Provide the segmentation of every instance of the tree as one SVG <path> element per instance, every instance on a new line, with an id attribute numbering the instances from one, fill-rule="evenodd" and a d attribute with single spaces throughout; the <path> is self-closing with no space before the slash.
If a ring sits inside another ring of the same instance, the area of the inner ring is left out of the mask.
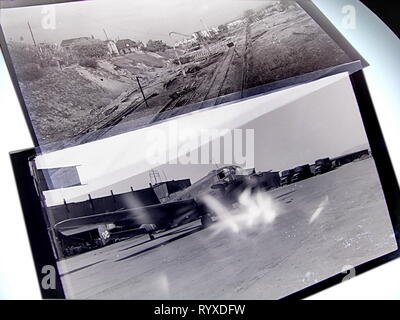
<path id="1" fill-rule="evenodd" d="M 39 64 L 31 63 L 26 63 L 26 64 L 16 67 L 16 71 L 17 75 L 19 81 L 23 82 L 27 82 L 37 80 L 44 76 L 44 74 Z"/>
<path id="2" fill-rule="evenodd" d="M 249 9 L 244 12 L 244 16 L 247 20 L 250 23 L 254 22 L 254 20 L 255 10 L 251 9 Z"/>
<path id="3" fill-rule="evenodd" d="M 251 9 L 249 9 L 245 11 L 244 14 L 245 17 L 250 17 L 254 15 L 255 14 L 255 10 Z"/>
<path id="4" fill-rule="evenodd" d="M 137 46 L 141 51 L 145 46 L 142 41 L 136 41 L 137 45 Z"/>
<path id="5" fill-rule="evenodd" d="M 108 48 L 105 42 L 98 40 L 92 39 L 78 44 L 73 47 L 73 51 L 77 54 L 80 59 L 101 59 L 105 58 L 108 54 Z"/>
<path id="6" fill-rule="evenodd" d="M 227 33 L 229 30 L 226 24 L 224 24 L 219 26 L 218 25 L 218 29 L 220 33 Z"/>
<path id="7" fill-rule="evenodd" d="M 40 56 L 39 50 L 34 46 L 22 43 L 11 42 L 9 45 L 11 58 L 19 81 L 24 82 L 33 81 L 38 79 L 43 76 L 43 71 L 41 67 L 42 62 Z"/>
<path id="8" fill-rule="evenodd" d="M 290 8 L 293 3 L 293 1 L 286 0 L 284 1 L 281 0 L 279 3 L 279 11 L 284 12 L 288 10 L 289 8 L 290 10 Z"/>
<path id="9" fill-rule="evenodd" d="M 147 42 L 146 49 L 147 51 L 154 52 L 163 52 L 167 49 L 170 48 L 166 43 L 161 40 L 151 40 L 151 39 Z"/>
<path id="10" fill-rule="evenodd" d="M 10 52 L 13 62 L 14 65 L 17 66 L 30 63 L 36 64 L 40 64 L 41 61 L 39 52 L 37 48 L 37 47 L 23 43 L 22 43 L 13 42 L 9 43 Z"/>
<path id="11" fill-rule="evenodd" d="M 97 66 L 97 61 L 93 58 L 89 58 L 85 57 L 87 58 L 81 58 L 79 61 L 79 65 L 85 67 L 90 68 L 94 68 L 94 70 Z"/>

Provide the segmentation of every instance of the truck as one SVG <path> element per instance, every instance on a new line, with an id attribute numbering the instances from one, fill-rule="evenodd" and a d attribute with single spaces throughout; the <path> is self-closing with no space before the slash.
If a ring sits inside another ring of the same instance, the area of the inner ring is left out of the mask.
<path id="1" fill-rule="evenodd" d="M 310 178 L 312 175 L 309 163 L 305 165 L 299 166 L 294 169 L 294 174 L 291 180 L 292 183 L 297 182 Z"/>
<path id="2" fill-rule="evenodd" d="M 324 159 L 319 159 L 315 161 L 315 169 L 314 174 L 317 175 L 322 174 L 328 172 L 332 170 L 332 166 L 330 158 L 322 158 Z"/>
<path id="3" fill-rule="evenodd" d="M 281 186 L 287 185 L 291 183 L 292 182 L 292 178 L 294 174 L 294 170 L 293 169 L 289 169 L 281 172 L 280 183 Z"/>
<path id="4" fill-rule="evenodd" d="M 342 155 L 333 159 L 332 159 L 331 163 L 333 168 L 339 167 L 346 164 L 350 163 L 356 160 L 364 159 L 370 157 L 371 155 L 370 151 L 367 149 L 360 151 Z"/>

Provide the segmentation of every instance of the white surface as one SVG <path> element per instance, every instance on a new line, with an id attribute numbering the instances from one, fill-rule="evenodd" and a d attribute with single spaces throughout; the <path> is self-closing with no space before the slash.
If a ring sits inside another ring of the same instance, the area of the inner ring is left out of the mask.
<path id="1" fill-rule="evenodd" d="M 366 78 L 386 142 L 398 180 L 400 179 L 400 147 L 398 140 L 400 133 L 400 110 L 399 106 L 400 96 L 399 86 L 400 82 L 399 72 L 400 68 L 400 60 L 398 59 L 400 51 L 400 41 L 397 37 L 387 26 L 359 1 L 353 0 L 315 0 L 313 1 L 368 62 L 370 65 L 365 71 Z M 315 299 L 400 299 L 400 258 L 366 273 L 347 282 L 328 289 L 311 297 Z M 345 28 L 343 24 L 343 8 L 347 5 L 352 5 L 355 9 L 356 24 L 354 29 Z"/>
<path id="2" fill-rule="evenodd" d="M 13 298 L 30 299 L 40 298 L 40 294 L 24 222 L 22 213 L 16 188 L 11 164 L 8 152 L 26 148 L 33 146 L 28 130 L 10 79 L 7 73 L 2 54 L 0 60 L 0 103 L 3 113 L 0 120 L 0 191 L 2 202 L 0 242 L 0 298 L 15 299 Z"/>
<path id="3" fill-rule="evenodd" d="M 400 299 L 400 259 L 396 259 L 386 264 L 351 279 L 321 292 L 308 298 L 310 300 L 344 300 L 342 299 L 349 300 L 359 299 L 366 300 L 396 300 Z"/>
<path id="4" fill-rule="evenodd" d="M 305 84 L 233 104 L 226 104 L 210 110 L 199 110 L 150 127 L 145 128 L 81 145 L 41 155 L 36 158 L 37 169 L 57 168 L 61 167 L 76 166 L 81 181 L 86 181 L 83 185 L 77 187 L 44 191 L 47 206 L 61 205 L 63 201 L 72 202 L 85 200 L 88 194 L 95 195 L 95 192 L 131 177 L 146 173 L 157 165 L 162 165 L 175 160 L 188 152 L 188 145 L 192 150 L 198 147 L 197 142 L 205 130 L 218 130 L 218 135 L 224 136 L 227 130 L 239 128 L 263 115 L 279 109 L 320 90 L 340 85 L 336 91 L 343 92 L 343 88 L 352 88 L 347 73 L 343 73 Z M 155 145 L 164 154 L 170 155 L 161 162 L 157 163 L 147 155 Z M 352 107 L 356 101 L 353 95 L 346 106 Z M 363 133 L 357 142 L 366 140 Z M 166 137 L 165 141 L 156 140 L 161 136 Z M 173 128 L 179 130 L 179 136 L 174 132 Z M 335 107 L 334 101 L 331 106 L 326 105 L 323 107 Z M 175 141 L 170 146 L 166 141 Z M 357 129 L 350 132 L 356 135 Z M 136 150 L 142 150 L 139 155 Z M 346 132 L 343 127 L 342 132 Z"/>
<path id="5" fill-rule="evenodd" d="M 0 193 L 3 199 L 2 210 L 2 228 L 0 234 L 0 298 L 5 299 L 40 299 L 40 294 L 23 219 L 8 154 L 9 151 L 32 147 L 32 143 L 19 105 L 3 61 L 1 56 L 0 61 L 0 101 L 3 111 L 0 128 Z M 400 146 L 397 141 L 400 134 L 400 111 L 398 107 L 399 96 L 398 85 L 399 80 L 398 71 L 400 43 L 396 36 L 379 22 L 371 16 L 365 19 L 358 19 L 359 25 L 354 31 L 341 28 L 341 21 L 343 17 L 341 10 L 344 4 L 353 4 L 360 9 L 360 3 L 355 0 L 340 1 L 322 0 L 314 0 L 327 15 L 370 63 L 371 67 L 366 71 L 367 79 L 384 133 L 398 177 L 400 170 Z M 373 270 L 352 280 L 317 294 L 312 298 L 329 299 L 343 298 L 350 299 L 368 299 L 379 298 L 400 299 L 400 258 L 390 263 Z M 367 17 L 368 13 L 361 8 L 358 13 Z"/>

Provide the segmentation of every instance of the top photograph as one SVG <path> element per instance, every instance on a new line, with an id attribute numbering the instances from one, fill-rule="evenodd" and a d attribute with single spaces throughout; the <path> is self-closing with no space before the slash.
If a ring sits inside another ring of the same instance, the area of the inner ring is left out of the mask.
<path id="1" fill-rule="evenodd" d="M 93 0 L 14 8 L 2 8 L 0 18 L 3 35 L 33 134 L 39 146 L 63 143 L 62 147 L 80 144 L 106 137 L 110 128 L 117 134 L 143 127 L 175 116 L 277 90 L 294 83 L 283 81 L 354 62 L 355 58 L 348 54 L 296 1 L 184 0 L 160 0 L 114 1 Z"/>

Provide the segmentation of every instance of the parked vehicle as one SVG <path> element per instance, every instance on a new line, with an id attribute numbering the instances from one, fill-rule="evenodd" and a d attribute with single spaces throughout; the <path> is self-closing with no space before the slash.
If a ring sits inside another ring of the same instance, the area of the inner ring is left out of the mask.
<path id="1" fill-rule="evenodd" d="M 292 182 L 292 178 L 294 174 L 294 170 L 292 169 L 288 169 L 290 170 L 285 170 L 281 172 L 280 182 L 281 186 L 290 184 Z"/>
<path id="2" fill-rule="evenodd" d="M 292 183 L 300 181 L 306 179 L 310 178 L 312 175 L 310 167 L 311 166 L 307 164 L 305 165 L 299 166 L 294 169 L 294 174 L 291 181 Z"/>
<path id="3" fill-rule="evenodd" d="M 332 159 L 332 167 L 334 168 L 353 162 L 353 161 L 367 158 L 371 156 L 370 151 L 367 149 L 347 154 Z"/>
<path id="4" fill-rule="evenodd" d="M 328 172 L 332 170 L 332 166 L 331 162 L 329 158 L 325 158 L 317 160 L 316 160 L 315 164 L 315 168 L 314 173 L 316 175 L 322 174 Z"/>

